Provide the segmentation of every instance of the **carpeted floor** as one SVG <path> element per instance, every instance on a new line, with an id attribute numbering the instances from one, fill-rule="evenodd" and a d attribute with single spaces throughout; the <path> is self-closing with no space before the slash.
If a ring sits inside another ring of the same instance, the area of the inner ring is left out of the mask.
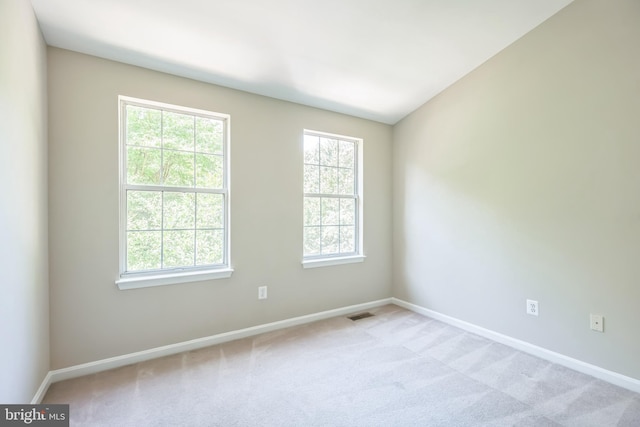
<path id="1" fill-rule="evenodd" d="M 340 317 L 270 333 L 53 384 L 42 403 L 69 403 L 72 426 L 416 426 L 640 426 L 640 395 L 389 304 L 371 311 L 376 316 L 355 321 Z"/>

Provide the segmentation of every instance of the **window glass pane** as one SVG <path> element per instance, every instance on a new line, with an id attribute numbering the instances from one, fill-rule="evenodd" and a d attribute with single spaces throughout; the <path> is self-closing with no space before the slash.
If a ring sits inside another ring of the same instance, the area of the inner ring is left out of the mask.
<path id="1" fill-rule="evenodd" d="M 127 254 L 126 271 L 134 271 L 156 269 L 161 268 L 161 237 L 162 233 L 159 231 L 135 231 L 126 233 L 127 239 L 126 245 L 127 247 Z"/>
<path id="2" fill-rule="evenodd" d="M 159 230 L 162 225 L 162 198 L 160 192 L 142 191 L 127 191 L 127 230 Z"/>
<path id="3" fill-rule="evenodd" d="M 322 225 L 339 225 L 339 199 L 335 198 L 321 198 L 322 216 Z"/>
<path id="4" fill-rule="evenodd" d="M 193 229 L 195 225 L 195 194 L 191 193 L 168 192 L 164 192 L 164 201 L 163 205 L 164 219 L 164 229 Z"/>
<path id="5" fill-rule="evenodd" d="M 319 193 L 319 167 L 315 166 L 308 165 L 304 165 L 304 193 Z"/>
<path id="6" fill-rule="evenodd" d="M 352 195 L 355 193 L 354 188 L 354 176 L 353 169 L 349 169 L 339 168 L 338 171 L 339 186 L 338 187 L 338 193 L 344 195 Z"/>
<path id="7" fill-rule="evenodd" d="M 340 225 L 355 225 L 355 199 L 340 199 Z"/>
<path id="8" fill-rule="evenodd" d="M 334 139 L 320 138 L 320 164 L 327 166 L 338 166 L 338 141 Z"/>
<path id="9" fill-rule="evenodd" d="M 195 231 L 191 230 L 183 230 L 181 231 L 164 231 L 163 236 L 163 268 L 194 266 L 194 235 Z"/>
<path id="10" fill-rule="evenodd" d="M 122 225 L 125 241 L 123 245 L 125 250 L 123 272 L 130 272 L 224 264 L 227 260 L 225 240 L 226 232 L 226 160 L 225 146 L 227 123 L 224 118 L 213 113 L 209 117 L 205 112 L 196 114 L 177 106 L 143 106 L 131 105 L 128 100 L 121 99 L 121 116 L 124 157 L 124 181 L 121 186 L 126 202 L 123 207 L 126 220 Z M 319 173 L 317 173 L 315 186 L 319 185 Z M 210 189 L 222 194 L 209 193 Z M 143 104 L 142 100 L 133 102 Z"/>
<path id="11" fill-rule="evenodd" d="M 339 226 L 322 226 L 322 254 L 334 254 L 339 252 Z"/>
<path id="12" fill-rule="evenodd" d="M 324 194 L 337 194 L 338 188 L 338 169 L 331 167 L 320 167 L 320 192 Z"/>
<path id="13" fill-rule="evenodd" d="M 303 222 L 304 226 L 304 255 L 333 255 L 346 254 L 351 255 L 358 252 L 357 236 L 358 216 L 358 197 L 359 185 L 357 173 L 358 163 L 358 142 L 350 138 L 345 140 L 325 134 L 304 134 L 304 192 L 309 195 L 304 198 Z M 317 193 L 317 197 L 310 196 Z"/>
<path id="14" fill-rule="evenodd" d="M 158 110 L 129 105 L 126 108 L 126 141 L 127 145 L 133 145 L 153 147 L 161 147 L 161 131 L 162 127 L 161 122 L 162 112 Z"/>
<path id="15" fill-rule="evenodd" d="M 193 151 L 194 149 L 194 117 L 189 115 L 165 111 L 163 113 L 163 148 L 170 149 Z"/>
<path id="16" fill-rule="evenodd" d="M 305 197 L 304 202 L 304 226 L 317 225 L 321 225 L 321 199 L 317 197 Z"/>
<path id="17" fill-rule="evenodd" d="M 320 193 L 327 194 L 338 194 L 338 168 L 333 168 L 322 166 L 320 166 Z"/>
<path id="18" fill-rule="evenodd" d="M 340 140 L 339 143 L 339 167 L 354 168 L 355 164 L 355 145 L 353 142 Z"/>
<path id="19" fill-rule="evenodd" d="M 218 155 L 196 154 L 196 186 L 199 188 L 219 189 L 223 187 L 223 157 Z"/>
<path id="20" fill-rule="evenodd" d="M 128 184 L 141 184 L 156 185 L 160 184 L 161 158 L 162 153 L 160 149 L 149 148 L 127 147 L 127 168 L 126 175 Z"/>
<path id="21" fill-rule="evenodd" d="M 163 174 L 164 184 L 168 186 L 174 186 L 193 187 L 194 183 L 194 154 L 182 152 L 164 150 Z"/>
<path id="22" fill-rule="evenodd" d="M 321 252 L 321 227 L 304 227 L 304 256 L 313 255 L 319 255 Z"/>
<path id="23" fill-rule="evenodd" d="M 196 151 L 205 153 L 218 154 L 223 155 L 223 141 L 224 143 L 223 133 L 224 125 L 222 121 L 209 118 L 196 117 Z"/>
<path id="24" fill-rule="evenodd" d="M 224 196 L 220 194 L 213 194 L 201 193 L 197 195 L 197 228 L 201 229 L 204 228 L 224 228 Z"/>
<path id="25" fill-rule="evenodd" d="M 340 253 L 346 253 L 355 252 L 355 226 L 348 227 L 340 227 Z"/>
<path id="26" fill-rule="evenodd" d="M 224 253 L 223 249 L 224 245 L 224 230 L 197 230 L 197 250 L 196 265 L 203 265 L 222 264 L 224 261 Z"/>
<path id="27" fill-rule="evenodd" d="M 319 164 L 319 137 L 310 135 L 304 135 L 304 163 Z"/>

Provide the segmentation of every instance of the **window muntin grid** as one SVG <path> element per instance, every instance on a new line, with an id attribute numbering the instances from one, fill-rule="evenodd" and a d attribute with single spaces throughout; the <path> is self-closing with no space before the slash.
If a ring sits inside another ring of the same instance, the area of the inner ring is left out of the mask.
<path id="1" fill-rule="evenodd" d="M 359 253 L 359 241 L 358 146 L 359 140 L 316 132 L 304 131 L 304 215 L 303 254 L 305 259 L 309 259 L 355 255 Z"/>
<path id="2" fill-rule="evenodd" d="M 121 252 L 121 275 L 219 269 L 228 266 L 228 166 L 227 158 L 228 116 L 170 105 L 121 97 Z"/>

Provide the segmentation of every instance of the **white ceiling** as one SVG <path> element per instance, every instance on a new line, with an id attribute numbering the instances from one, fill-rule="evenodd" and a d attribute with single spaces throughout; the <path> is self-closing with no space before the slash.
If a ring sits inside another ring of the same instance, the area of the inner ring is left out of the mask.
<path id="1" fill-rule="evenodd" d="M 393 124 L 567 5 L 571 0 L 31 0 L 46 41 L 50 45 L 259 94 L 387 123 Z"/>

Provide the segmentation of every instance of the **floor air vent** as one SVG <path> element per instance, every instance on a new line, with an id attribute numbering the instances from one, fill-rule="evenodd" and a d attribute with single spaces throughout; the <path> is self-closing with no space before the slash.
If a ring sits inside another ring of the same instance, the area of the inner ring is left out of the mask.
<path id="1" fill-rule="evenodd" d="M 375 316 L 374 315 L 368 312 L 364 312 L 366 313 L 356 314 L 358 315 L 348 316 L 348 317 L 350 320 L 355 321 L 366 318 L 371 317 Z"/>

